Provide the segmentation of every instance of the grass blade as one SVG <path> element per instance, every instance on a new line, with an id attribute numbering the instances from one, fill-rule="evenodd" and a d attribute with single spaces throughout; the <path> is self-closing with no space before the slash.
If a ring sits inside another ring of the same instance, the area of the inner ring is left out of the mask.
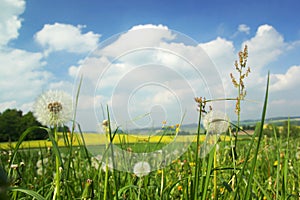
<path id="1" fill-rule="evenodd" d="M 32 197 L 33 197 L 33 199 L 41 200 L 45 200 L 46 199 L 39 194 L 34 191 L 26 189 L 19 187 L 9 187 L 8 190 L 14 192 L 21 192 L 26 194 Z"/>
<path id="2" fill-rule="evenodd" d="M 267 83 L 265 97 L 263 109 L 261 120 L 260 127 L 258 134 L 258 139 L 256 147 L 254 154 L 254 157 L 252 161 L 252 165 L 250 170 L 250 174 L 248 178 L 246 191 L 245 195 L 245 199 L 250 199 L 251 190 L 253 175 L 254 175 L 254 171 L 256 164 L 258 153 L 262 136 L 263 134 L 263 130 L 265 118 L 267 107 L 268 98 L 269 86 L 269 72 L 268 74 Z"/>
<path id="3" fill-rule="evenodd" d="M 48 133 L 49 131 L 49 129 L 43 127 L 39 127 L 36 126 L 32 127 L 31 127 L 24 131 L 20 137 L 15 147 L 14 146 L 14 150 L 12 156 L 10 160 L 9 165 L 10 167 L 14 162 L 14 160 L 18 151 L 20 147 L 20 146 L 25 139 L 27 135 L 31 132 L 36 129 L 45 129 Z M 8 175 L 9 177 L 11 174 L 11 172 L 12 168 L 9 168 Z"/>

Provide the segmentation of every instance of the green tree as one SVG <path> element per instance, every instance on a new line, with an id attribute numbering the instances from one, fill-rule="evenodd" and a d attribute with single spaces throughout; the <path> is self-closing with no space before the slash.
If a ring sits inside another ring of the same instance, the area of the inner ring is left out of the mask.
<path id="1" fill-rule="evenodd" d="M 18 111 L 15 109 L 7 109 L 1 114 L 0 119 L 0 140 L 3 141 L 13 141 L 17 140 L 20 135 L 21 127 L 20 123 L 21 121 L 22 115 L 22 111 Z"/>
<path id="2" fill-rule="evenodd" d="M 38 122 L 31 111 L 26 114 L 22 116 L 21 123 L 21 125 L 20 130 L 22 134 L 26 129 L 27 129 L 34 126 L 42 126 L 42 124 Z M 47 136 L 47 132 L 45 130 L 39 129 L 35 129 L 27 135 L 27 140 L 32 140 L 43 139 Z"/>
<path id="3" fill-rule="evenodd" d="M 35 126 L 41 126 L 41 125 L 35 118 L 32 113 L 33 112 L 28 112 L 27 114 L 23 115 L 22 111 L 14 109 L 8 109 L 1 113 L 0 114 L 0 142 L 15 141 L 17 141 L 23 132 L 30 127 Z M 40 129 L 36 129 L 29 133 L 26 139 L 29 140 L 44 139 L 48 133 L 44 130 Z"/>

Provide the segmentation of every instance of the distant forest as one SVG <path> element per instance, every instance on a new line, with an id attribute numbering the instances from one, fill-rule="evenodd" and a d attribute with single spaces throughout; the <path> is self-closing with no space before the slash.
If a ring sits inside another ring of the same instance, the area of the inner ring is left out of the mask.
<path id="1" fill-rule="evenodd" d="M 31 111 L 23 115 L 23 112 L 19 110 L 13 109 L 8 109 L 1 113 L 0 114 L 0 142 L 2 142 L 17 141 L 21 135 L 27 128 L 35 126 L 42 126 L 36 119 Z M 36 140 L 43 139 L 47 138 L 47 133 L 45 130 L 39 129 L 35 129 L 29 133 L 26 138 L 26 140 Z"/>

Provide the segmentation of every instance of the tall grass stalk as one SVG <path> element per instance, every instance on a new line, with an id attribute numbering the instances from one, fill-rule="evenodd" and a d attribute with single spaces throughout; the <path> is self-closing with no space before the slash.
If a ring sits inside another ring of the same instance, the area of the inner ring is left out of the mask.
<path id="1" fill-rule="evenodd" d="M 73 158 L 73 147 L 74 133 L 76 125 L 77 108 L 78 104 L 80 91 L 82 83 L 82 81 L 83 77 L 81 75 L 80 80 L 79 85 L 78 85 L 75 98 L 74 109 L 73 115 L 72 126 L 70 135 L 70 139 L 69 152 L 68 151 L 69 158 Z M 67 164 L 66 173 L 66 179 L 69 179 L 69 175 L 70 167 L 72 160 L 73 159 L 69 159 Z M 78 137 L 77 136 L 77 141 L 79 141 Z"/>
<path id="2" fill-rule="evenodd" d="M 213 198 L 216 199 L 217 199 L 217 169 L 216 171 L 217 167 L 217 156 L 218 144 L 214 145 L 216 146 L 214 153 L 214 159 L 213 168 L 214 166 L 213 184 L 214 188 L 213 189 Z"/>
<path id="3" fill-rule="evenodd" d="M 263 108 L 261 120 L 258 130 L 256 129 L 255 133 L 253 134 L 249 147 L 248 151 L 247 151 L 245 160 L 242 168 L 240 174 L 239 172 L 238 185 L 234 193 L 234 199 L 240 198 L 238 196 L 240 188 L 241 188 L 242 179 L 244 178 L 244 174 L 249 160 L 252 148 L 256 139 L 257 136 L 258 138 L 258 139 L 256 147 L 251 165 L 250 174 L 248 177 L 246 189 L 244 199 L 250 199 L 252 183 L 253 176 L 254 170 L 256 166 L 257 157 L 260 144 L 263 132 L 263 128 L 265 119 L 266 112 L 268 99 L 269 83 L 269 74 L 268 74 L 266 90 L 265 94 L 265 98 Z"/>
<path id="4" fill-rule="evenodd" d="M 198 119 L 197 134 L 197 138 L 195 152 L 195 165 L 194 178 L 191 190 L 191 194 L 192 198 L 191 199 L 197 200 L 198 198 L 198 194 L 199 176 L 199 165 L 200 163 L 199 159 L 200 155 L 200 138 L 201 122 L 201 118 L 203 106 L 203 102 L 201 101 L 199 101 L 199 115 Z"/>
<path id="5" fill-rule="evenodd" d="M 118 188 L 118 184 L 116 175 L 115 166 L 114 154 L 113 143 L 114 138 L 118 130 L 117 128 L 114 133 L 112 133 L 110 120 L 110 116 L 108 107 L 107 105 L 107 109 L 108 125 L 109 140 L 110 140 L 109 146 L 111 149 L 112 166 L 113 167 L 112 172 L 114 180 L 115 192 L 116 196 L 115 196 L 117 200 Z"/>
<path id="6" fill-rule="evenodd" d="M 288 181 L 287 183 L 288 175 L 288 167 L 289 151 L 289 144 L 290 128 L 290 119 L 288 119 L 287 136 L 287 145 L 285 151 L 284 160 L 283 169 L 283 173 L 282 178 L 283 176 L 282 191 L 282 199 L 287 199 L 288 195 L 288 190 L 287 192 L 288 186 L 287 187 Z"/>
<path id="7" fill-rule="evenodd" d="M 205 174 L 205 178 L 204 187 L 202 193 L 202 198 L 200 199 L 204 200 L 208 199 L 207 198 L 208 189 L 211 176 L 212 168 L 213 164 L 214 156 L 216 150 L 216 146 L 214 145 L 213 149 L 210 152 L 208 156 L 208 161 L 205 169 L 206 173 Z"/>
<path id="8" fill-rule="evenodd" d="M 280 151 L 281 145 L 280 145 L 277 137 L 277 133 L 274 124 L 273 127 L 273 132 L 275 140 L 276 146 L 276 148 L 277 152 L 276 150 L 277 161 L 278 163 L 282 162 L 280 160 Z M 276 190 L 275 195 L 277 199 L 279 196 L 279 185 L 280 181 L 279 183 L 280 177 L 280 164 L 277 164 L 276 169 L 276 177 L 275 182 L 276 186 Z"/>
<path id="9" fill-rule="evenodd" d="M 254 157 L 251 164 L 252 164 L 250 171 L 250 174 L 248 178 L 248 182 L 245 195 L 246 199 L 250 199 L 251 189 L 253 176 L 256 165 L 258 153 L 262 137 L 263 133 L 263 129 L 265 120 L 266 113 L 268 100 L 269 84 L 269 74 L 268 72 L 267 84 L 266 88 L 265 97 L 262 114 L 259 131 L 258 134 L 258 139 L 256 147 L 254 154 Z"/>

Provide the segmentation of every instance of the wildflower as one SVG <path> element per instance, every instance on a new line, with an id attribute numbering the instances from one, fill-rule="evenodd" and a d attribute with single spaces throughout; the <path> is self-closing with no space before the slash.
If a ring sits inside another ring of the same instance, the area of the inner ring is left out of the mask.
<path id="1" fill-rule="evenodd" d="M 12 164 L 11 167 L 12 169 L 16 169 L 20 166 L 17 164 Z"/>
<path id="2" fill-rule="evenodd" d="M 37 169 L 38 168 L 42 168 L 43 166 L 44 164 L 44 166 L 47 165 L 48 161 L 49 161 L 48 158 L 43 158 L 43 160 L 38 160 L 36 164 Z"/>
<path id="3" fill-rule="evenodd" d="M 178 134 L 180 130 L 180 125 L 178 124 L 176 124 L 176 129 L 175 130 L 176 134 Z"/>
<path id="4" fill-rule="evenodd" d="M 198 106 L 197 110 L 200 111 L 200 110 L 205 113 L 206 113 L 205 109 L 206 103 L 206 98 L 204 97 L 205 98 L 200 97 L 196 97 L 194 98 L 195 102 L 199 105 Z"/>
<path id="5" fill-rule="evenodd" d="M 104 133 L 108 134 L 109 132 L 109 121 L 107 120 L 103 120 L 102 123 L 102 129 Z"/>
<path id="6" fill-rule="evenodd" d="M 25 166 L 25 163 L 24 162 L 20 162 L 20 166 L 23 167 Z"/>
<path id="7" fill-rule="evenodd" d="M 177 187 L 178 191 L 182 191 L 182 186 L 180 185 Z"/>
<path id="8" fill-rule="evenodd" d="M 150 173 L 150 169 L 151 169 L 149 164 L 148 162 L 140 161 L 142 162 L 138 162 L 134 165 L 133 170 L 133 172 L 136 176 L 141 177 L 148 175 Z"/>
<path id="9" fill-rule="evenodd" d="M 71 96 L 66 93 L 62 91 L 53 91 L 51 90 L 41 95 L 37 100 L 34 105 L 34 114 L 37 119 L 41 124 L 51 126 L 62 126 L 71 120 L 72 116 L 72 100 Z"/>
<path id="10" fill-rule="evenodd" d="M 206 129 L 208 133 L 218 134 L 223 133 L 227 131 L 229 126 L 229 120 L 228 116 L 224 113 L 219 111 L 211 111 L 206 114 L 203 120 L 203 125 L 205 129 Z"/>
<path id="11" fill-rule="evenodd" d="M 43 169 L 42 168 L 38 168 L 37 170 L 37 174 L 40 176 L 44 175 L 43 174 Z"/>
<path id="12" fill-rule="evenodd" d="M 95 168 L 96 169 L 98 169 L 100 165 L 100 163 L 101 161 L 94 157 L 92 157 L 91 160 L 91 166 Z"/>
<path id="13" fill-rule="evenodd" d="M 219 189 L 221 194 L 223 194 L 225 191 L 225 187 L 222 187 Z"/>

